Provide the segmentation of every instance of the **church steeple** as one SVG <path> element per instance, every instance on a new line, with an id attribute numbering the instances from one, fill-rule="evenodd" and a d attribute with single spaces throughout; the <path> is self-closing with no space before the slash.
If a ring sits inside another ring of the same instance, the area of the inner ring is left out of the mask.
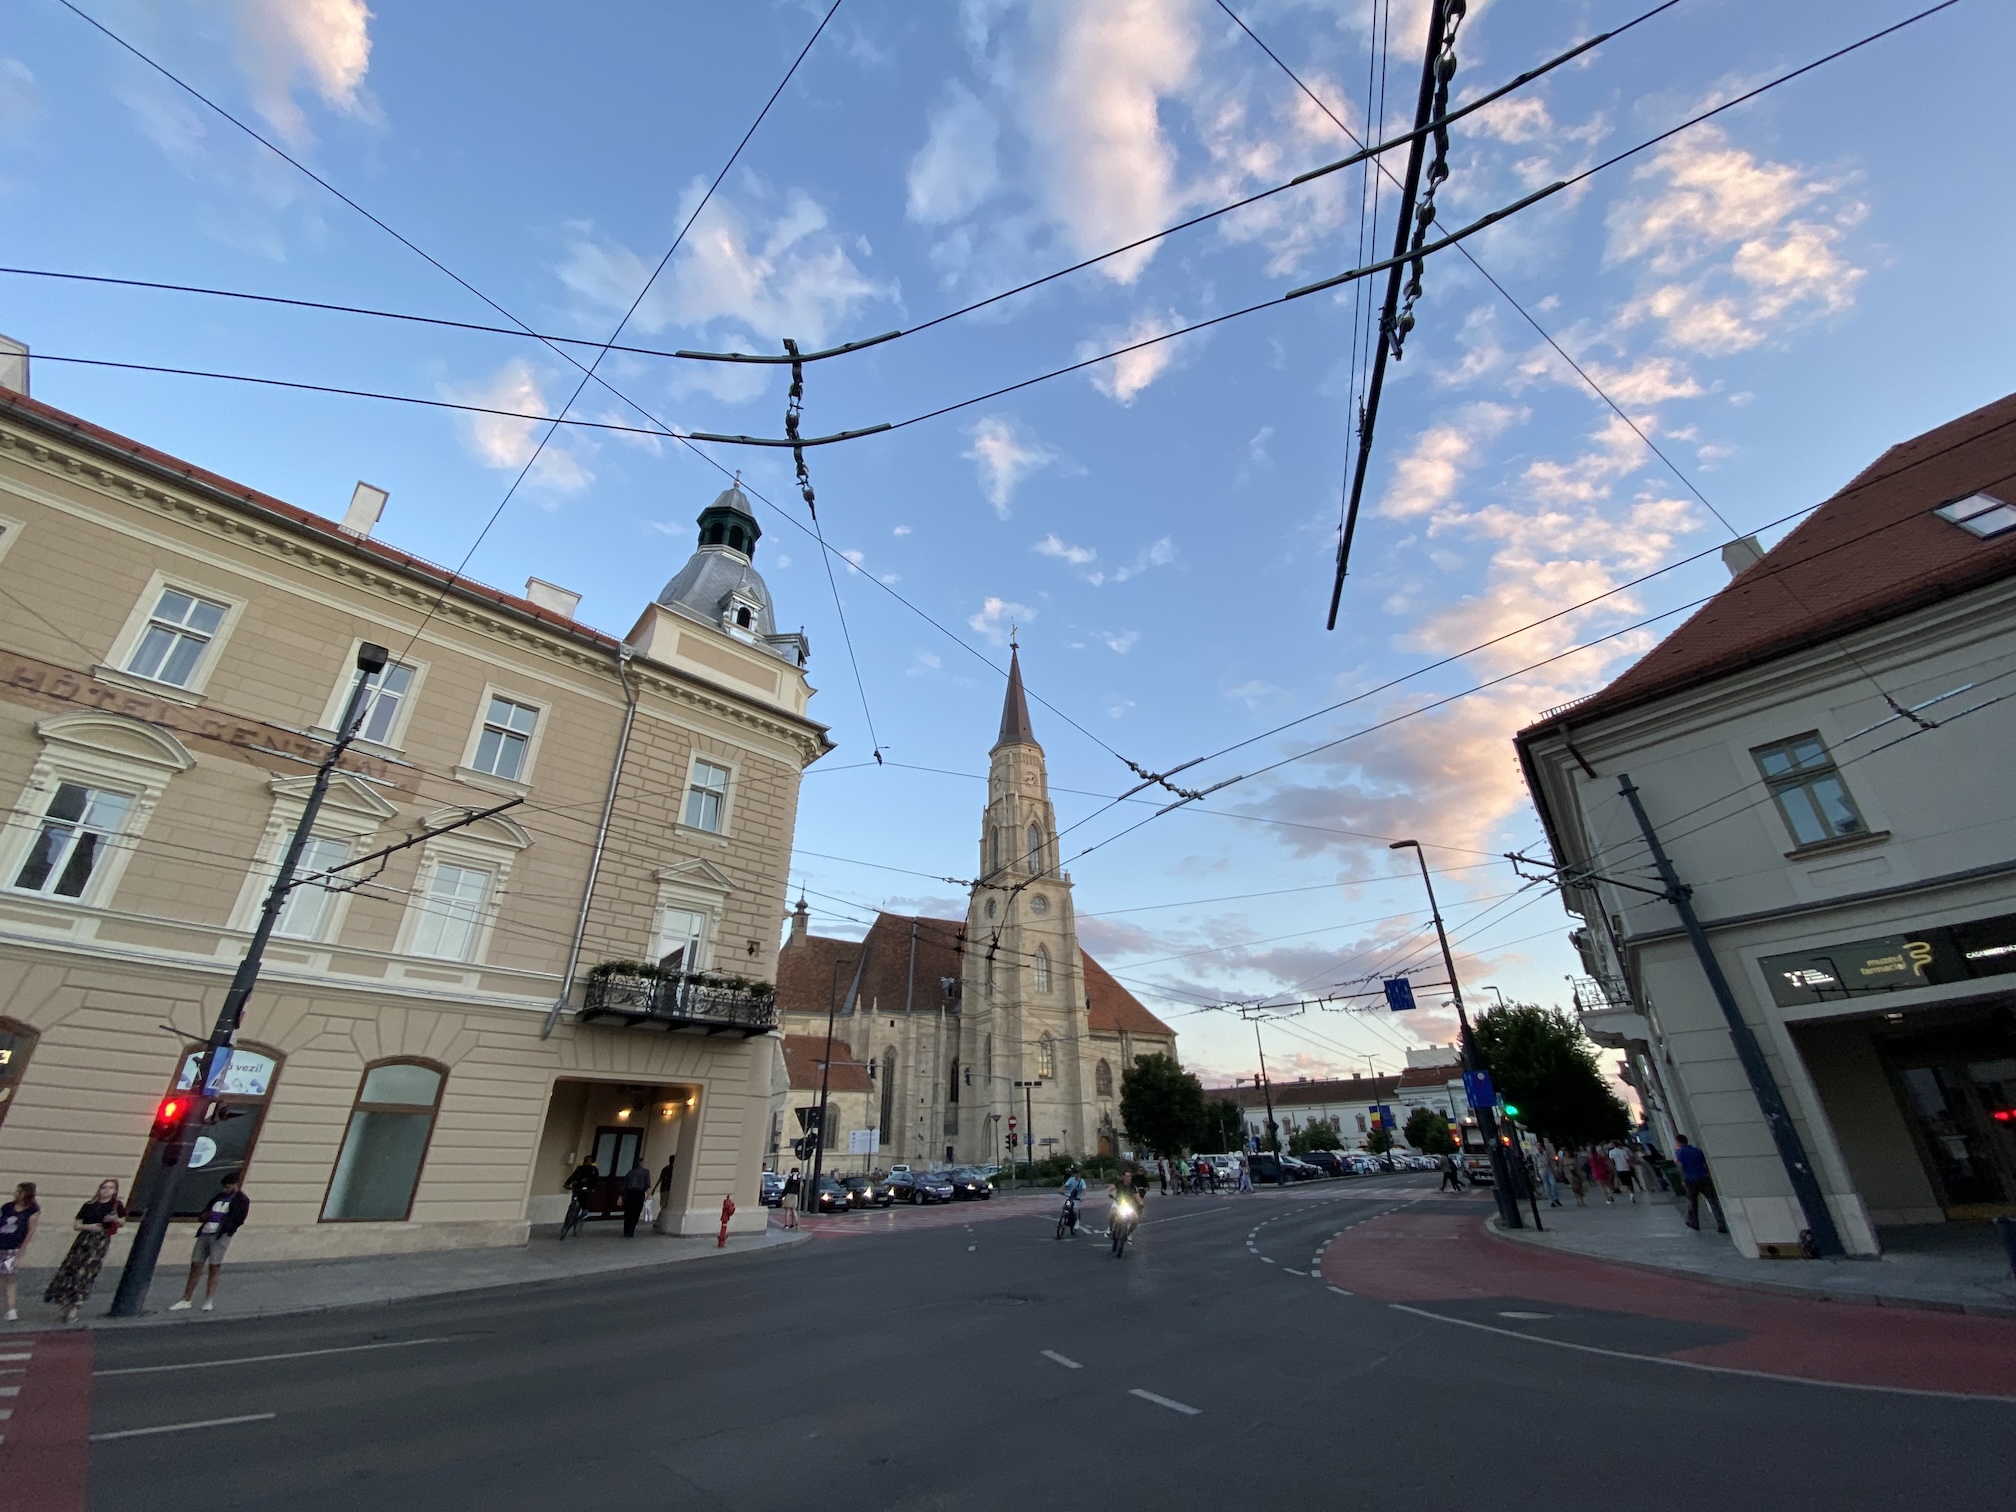
<path id="1" fill-rule="evenodd" d="M 1019 649 L 1011 641 L 1011 662 L 999 734 L 994 750 L 1011 745 L 1024 745 L 1040 748 L 1034 736 L 1019 666 Z"/>

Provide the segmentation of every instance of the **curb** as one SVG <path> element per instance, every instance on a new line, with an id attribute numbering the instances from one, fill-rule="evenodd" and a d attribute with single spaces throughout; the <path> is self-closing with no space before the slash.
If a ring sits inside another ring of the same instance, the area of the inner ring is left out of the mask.
<path id="1" fill-rule="evenodd" d="M 0 1349 L 8 1338 L 85 1331 L 126 1331 L 130 1329 L 187 1326 L 197 1323 L 299 1317 L 355 1311 L 546 1284 L 632 1276 L 680 1264 L 741 1257 L 794 1248 L 811 1240 L 810 1233 L 778 1239 L 743 1249 L 709 1250 L 685 1257 L 609 1269 L 485 1281 L 465 1286 L 448 1286 L 404 1295 L 205 1314 L 192 1312 L 188 1317 L 169 1316 L 164 1308 L 152 1310 L 130 1319 L 112 1319 L 100 1312 L 70 1324 L 32 1325 L 25 1320 L 15 1324 L 0 1324 Z"/>
<path id="2" fill-rule="evenodd" d="M 1525 1231 L 1506 1231 L 1497 1217 L 1486 1218 L 1485 1231 L 1503 1241 L 1540 1249 L 1549 1253 L 1732 1289 L 1814 1301 L 2016 1320 L 2016 1305 L 1950 1302 L 1885 1293 L 1845 1293 L 1790 1283 L 1748 1278 L 1728 1278 L 1643 1260 L 1591 1254 L 1559 1245 Z"/>

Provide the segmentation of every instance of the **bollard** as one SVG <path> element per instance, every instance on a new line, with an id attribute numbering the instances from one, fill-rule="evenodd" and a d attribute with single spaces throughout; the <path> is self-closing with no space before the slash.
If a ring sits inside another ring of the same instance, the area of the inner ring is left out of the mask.
<path id="1" fill-rule="evenodd" d="M 717 1238 L 717 1248 L 724 1248 L 727 1242 L 729 1221 L 737 1210 L 731 1195 L 724 1197 L 722 1208 L 720 1226 Z"/>

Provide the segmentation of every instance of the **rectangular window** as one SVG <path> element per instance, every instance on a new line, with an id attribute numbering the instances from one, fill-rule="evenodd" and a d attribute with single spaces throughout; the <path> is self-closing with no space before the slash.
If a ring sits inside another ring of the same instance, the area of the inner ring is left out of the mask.
<path id="1" fill-rule="evenodd" d="M 202 659 L 226 614 L 225 607 L 174 588 L 164 588 L 125 670 L 136 675 L 186 688 L 193 680 Z"/>
<path id="2" fill-rule="evenodd" d="M 1780 743 L 1755 749 L 1753 753 L 1778 808 L 1799 847 L 1836 838 L 1866 833 L 1866 827 L 1818 733 L 1809 733 Z"/>
<path id="3" fill-rule="evenodd" d="M 412 944 L 413 954 L 463 962 L 469 957 L 491 881 L 489 872 L 459 865 L 441 864 L 432 873 L 427 896 L 422 902 Z"/>
<path id="4" fill-rule="evenodd" d="M 718 833 L 724 828 L 725 806 L 730 774 L 727 768 L 705 760 L 695 760 L 685 807 L 684 823 L 690 827 Z"/>
<path id="5" fill-rule="evenodd" d="M 418 1063 L 389 1063 L 367 1071 L 352 1112 L 321 1215 L 323 1221 L 405 1221 L 409 1214 L 439 1105 L 444 1078 L 441 1071 Z"/>
<path id="6" fill-rule="evenodd" d="M 273 930 L 276 935 L 303 940 L 320 940 L 328 917 L 332 893 L 325 884 L 309 883 L 290 889 Z M 304 847 L 295 873 L 297 877 L 311 876 L 343 863 L 348 857 L 349 846 L 343 840 L 312 836 Z"/>
<path id="7" fill-rule="evenodd" d="M 662 920 L 659 939 L 659 962 L 667 969 L 694 971 L 703 969 L 703 949 L 707 919 L 702 913 L 679 909 L 666 909 Z"/>
<path id="8" fill-rule="evenodd" d="M 507 780 L 517 780 L 525 767 L 530 741 L 538 719 L 537 709 L 494 695 L 490 701 L 473 762 L 475 770 Z"/>
<path id="9" fill-rule="evenodd" d="M 77 899 L 83 895 L 110 842 L 121 832 L 132 806 L 131 797 L 63 781 L 59 785 L 43 819 L 42 826 L 12 884 L 18 889 Z"/>
<path id="10" fill-rule="evenodd" d="M 414 668 L 400 663 L 388 663 L 383 671 L 369 676 L 370 691 L 367 695 L 363 719 L 359 729 L 359 738 L 382 745 L 390 744 L 413 683 Z M 359 678 L 366 675 L 359 670 L 353 673 L 336 717 L 340 719 Z"/>

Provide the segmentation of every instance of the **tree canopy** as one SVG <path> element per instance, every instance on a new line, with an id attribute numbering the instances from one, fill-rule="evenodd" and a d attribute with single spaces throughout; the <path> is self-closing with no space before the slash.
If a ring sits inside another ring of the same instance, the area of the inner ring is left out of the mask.
<path id="1" fill-rule="evenodd" d="M 1427 1107 L 1417 1107 L 1408 1117 L 1404 1131 L 1408 1143 L 1414 1148 L 1430 1155 L 1452 1153 L 1456 1147 L 1446 1116 L 1438 1111 Z"/>
<path id="2" fill-rule="evenodd" d="M 1231 1099 L 1218 1098 L 1206 1103 L 1204 1130 L 1196 1146 L 1203 1153 L 1235 1153 L 1245 1148 L 1245 1120 L 1243 1107 Z"/>
<path id="3" fill-rule="evenodd" d="M 1289 1139 L 1289 1153 L 1299 1156 L 1312 1150 L 1343 1149 L 1343 1138 L 1338 1118 L 1312 1120 L 1292 1132 Z"/>
<path id="4" fill-rule="evenodd" d="M 1202 1085 L 1196 1076 L 1182 1070 L 1176 1059 L 1166 1054 L 1136 1056 L 1133 1065 L 1123 1071 L 1120 1098 L 1121 1118 L 1129 1134 L 1153 1154 L 1175 1157 L 1196 1146 L 1206 1132 L 1206 1114 Z"/>
<path id="5" fill-rule="evenodd" d="M 1395 1141 L 1392 1132 L 1382 1125 L 1369 1131 L 1365 1137 L 1365 1148 L 1373 1154 L 1383 1155 L 1392 1149 Z"/>
<path id="6" fill-rule="evenodd" d="M 1573 1147 L 1625 1136 L 1629 1128 L 1629 1110 L 1608 1083 L 1598 1064 L 1596 1049 L 1570 1014 L 1529 1004 L 1514 1004 L 1488 1010 L 1474 1024 L 1478 1055 L 1491 1072 L 1501 1100 L 1519 1108 L 1519 1121 L 1552 1144 Z"/>

